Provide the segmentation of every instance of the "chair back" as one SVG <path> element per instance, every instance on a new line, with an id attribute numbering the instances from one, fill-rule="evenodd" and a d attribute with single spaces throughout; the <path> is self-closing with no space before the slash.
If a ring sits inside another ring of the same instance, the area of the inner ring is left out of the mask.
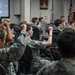
<path id="1" fill-rule="evenodd" d="M 32 26 L 33 30 L 33 34 L 32 39 L 35 40 L 39 40 L 40 38 L 39 34 L 40 34 L 38 27 L 34 26 Z"/>
<path id="2" fill-rule="evenodd" d="M 4 67 L 0 64 L 0 75 L 6 75 Z"/>

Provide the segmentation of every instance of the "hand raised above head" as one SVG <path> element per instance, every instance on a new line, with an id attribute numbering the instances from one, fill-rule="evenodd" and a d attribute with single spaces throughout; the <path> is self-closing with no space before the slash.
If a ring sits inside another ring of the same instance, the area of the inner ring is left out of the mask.
<path id="1" fill-rule="evenodd" d="M 8 24 L 6 20 L 3 24 L 5 27 L 9 25 Z"/>
<path id="2" fill-rule="evenodd" d="M 21 26 L 20 24 L 20 28 L 23 30 L 26 30 L 27 28 L 26 24 L 22 24 Z"/>

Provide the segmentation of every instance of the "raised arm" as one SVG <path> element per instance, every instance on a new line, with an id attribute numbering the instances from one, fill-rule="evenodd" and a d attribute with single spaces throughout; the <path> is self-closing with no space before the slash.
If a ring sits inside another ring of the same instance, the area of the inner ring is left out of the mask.
<path id="1" fill-rule="evenodd" d="M 12 33 L 10 28 L 8 24 L 6 23 L 8 22 L 5 22 L 3 23 L 6 28 L 7 35 L 6 36 L 6 40 L 7 42 L 12 41 Z"/>
<path id="2" fill-rule="evenodd" d="M 50 46 L 52 43 L 52 37 L 53 27 L 49 27 L 49 35 L 48 39 L 46 43 L 46 47 Z"/>
<path id="3" fill-rule="evenodd" d="M 26 43 L 25 39 L 26 40 L 25 34 L 27 34 L 25 32 L 27 31 L 23 30 L 22 29 L 21 33 L 18 38 L 16 43 L 15 43 L 9 47 L 1 48 L 0 49 L 0 59 L 10 61 L 16 61 L 20 59 L 24 52 L 26 46 L 25 41 Z"/>

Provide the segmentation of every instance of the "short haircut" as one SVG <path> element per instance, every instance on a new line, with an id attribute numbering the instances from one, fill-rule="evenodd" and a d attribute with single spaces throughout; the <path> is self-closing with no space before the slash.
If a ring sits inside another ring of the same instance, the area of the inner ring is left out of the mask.
<path id="1" fill-rule="evenodd" d="M 35 22 L 38 18 L 37 17 L 33 17 L 32 20 L 33 23 L 35 23 Z"/>
<path id="2" fill-rule="evenodd" d="M 5 34 L 3 30 L 0 30 L 0 39 L 3 40 L 4 40 L 5 36 Z"/>
<path id="3" fill-rule="evenodd" d="M 60 19 L 61 19 L 66 16 L 61 16 Z"/>
<path id="4" fill-rule="evenodd" d="M 71 58 L 75 56 L 75 30 L 74 30 L 71 28 L 67 28 L 63 30 L 58 36 L 57 41 L 58 49 L 60 52 L 63 58 Z"/>
<path id="5" fill-rule="evenodd" d="M 10 22 L 10 19 L 8 18 L 3 21 L 6 22 L 4 21 Z"/>
<path id="6" fill-rule="evenodd" d="M 19 25 L 20 28 L 23 23 L 22 24 L 22 21 Z"/>
<path id="7" fill-rule="evenodd" d="M 26 29 L 27 33 L 29 29 L 30 30 L 32 26 L 29 24 L 27 26 L 27 31 Z"/>
<path id="8" fill-rule="evenodd" d="M 74 21 L 70 21 L 70 24 L 74 23 Z"/>
<path id="9" fill-rule="evenodd" d="M 60 24 L 62 24 L 62 20 L 58 19 L 56 19 L 54 23 L 57 28 L 59 25 Z"/>
<path id="10" fill-rule="evenodd" d="M 40 17 L 39 20 L 40 21 L 44 18 L 42 17 Z"/>

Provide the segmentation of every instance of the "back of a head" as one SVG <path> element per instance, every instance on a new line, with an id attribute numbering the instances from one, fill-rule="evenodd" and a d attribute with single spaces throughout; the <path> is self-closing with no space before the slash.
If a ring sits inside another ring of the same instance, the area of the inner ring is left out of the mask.
<path id="1" fill-rule="evenodd" d="M 61 16 L 60 19 L 64 18 L 66 16 Z"/>
<path id="2" fill-rule="evenodd" d="M 31 38 L 34 40 L 39 40 L 39 28 L 36 26 L 32 26 L 33 30 L 33 36 Z"/>
<path id="3" fill-rule="evenodd" d="M 32 29 L 30 28 L 32 27 L 29 23 L 27 26 L 27 30 L 25 31 L 29 32 L 27 31 Z"/>
<path id="4" fill-rule="evenodd" d="M 74 21 L 70 21 L 70 24 L 74 23 Z"/>
<path id="5" fill-rule="evenodd" d="M 70 28 L 67 28 L 63 30 L 59 35 L 57 39 L 58 49 L 60 52 L 63 58 L 70 58 L 75 57 L 75 30 L 74 30 Z"/>
<path id="6" fill-rule="evenodd" d="M 39 21 L 41 21 L 43 18 L 44 17 L 39 17 Z"/>
<path id="7" fill-rule="evenodd" d="M 57 28 L 60 24 L 62 24 L 62 20 L 58 19 L 56 19 L 54 23 Z"/>
<path id="8" fill-rule="evenodd" d="M 30 23 L 26 20 L 24 19 L 20 22 L 24 24 L 28 24 Z"/>
<path id="9" fill-rule="evenodd" d="M 65 20 L 65 16 L 61 16 L 60 18 L 62 21 L 63 23 Z"/>
<path id="10" fill-rule="evenodd" d="M 33 17 L 32 19 L 32 23 L 35 23 L 38 18 L 37 17 Z"/>

